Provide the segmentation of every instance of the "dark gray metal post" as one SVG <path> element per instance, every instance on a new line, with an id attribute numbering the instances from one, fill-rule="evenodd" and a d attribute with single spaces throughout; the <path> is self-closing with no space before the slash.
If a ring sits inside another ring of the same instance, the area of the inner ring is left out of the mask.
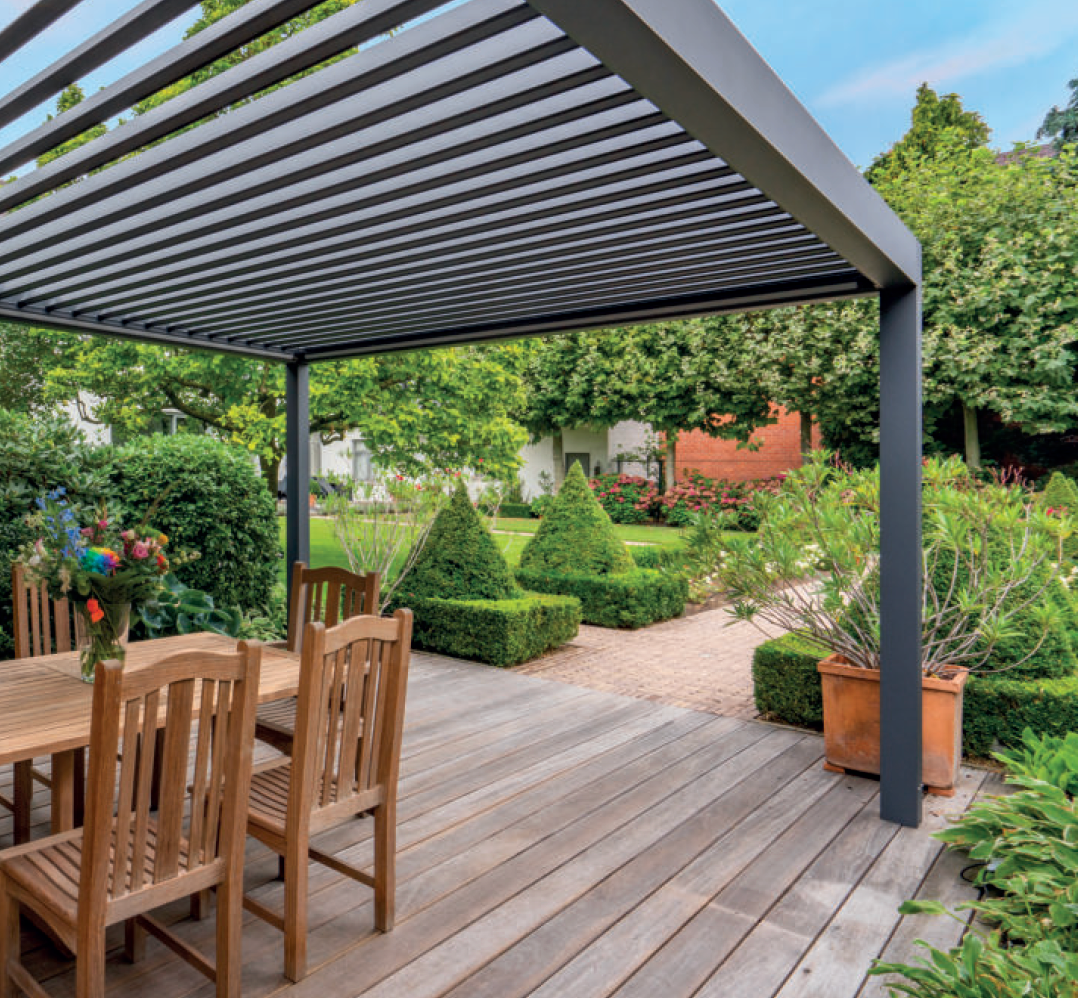
<path id="1" fill-rule="evenodd" d="M 286 364 L 286 442 L 287 464 L 286 499 L 286 563 L 290 602 L 291 598 L 291 567 L 297 560 L 309 564 L 310 556 L 309 482 L 310 474 L 309 368 L 305 360 Z"/>
<path id="2" fill-rule="evenodd" d="M 916 828 L 922 817 L 921 740 L 922 736 L 921 667 L 922 582 L 921 529 L 922 421 L 921 294 L 919 285 L 883 290 L 880 301 L 881 634 L 881 818 Z"/>

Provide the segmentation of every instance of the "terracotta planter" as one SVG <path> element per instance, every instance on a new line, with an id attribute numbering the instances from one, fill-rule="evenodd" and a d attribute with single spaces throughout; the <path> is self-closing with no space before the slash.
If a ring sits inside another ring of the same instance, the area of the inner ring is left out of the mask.
<path id="1" fill-rule="evenodd" d="M 826 769 L 875 774 L 880 773 L 880 675 L 878 671 L 850 666 L 840 656 L 832 656 L 819 663 L 823 702 Z M 922 778 L 929 792 L 946 796 L 953 795 L 961 759 L 962 714 L 963 692 L 969 671 L 956 667 L 948 678 L 926 676 L 922 678 L 923 703 Z"/>

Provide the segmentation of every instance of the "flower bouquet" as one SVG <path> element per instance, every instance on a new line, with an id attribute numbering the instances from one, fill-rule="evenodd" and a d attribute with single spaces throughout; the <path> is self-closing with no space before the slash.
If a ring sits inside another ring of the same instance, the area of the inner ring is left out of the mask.
<path id="1" fill-rule="evenodd" d="M 147 527 L 145 520 L 132 529 L 122 529 L 103 507 L 88 514 L 75 508 L 65 497 L 65 489 L 59 488 L 36 501 L 39 510 L 27 519 L 30 526 L 36 528 L 39 536 L 19 553 L 31 584 L 45 583 L 53 599 L 70 599 L 81 619 L 84 642 L 79 652 L 83 679 L 92 681 L 97 661 L 110 658 L 123 659 L 131 607 L 154 601 L 171 566 L 163 550 L 168 541 L 167 536 Z"/>

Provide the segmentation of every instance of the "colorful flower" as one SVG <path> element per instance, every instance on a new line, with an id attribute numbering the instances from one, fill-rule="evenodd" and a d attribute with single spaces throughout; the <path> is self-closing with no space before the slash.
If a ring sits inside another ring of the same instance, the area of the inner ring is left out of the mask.
<path id="1" fill-rule="evenodd" d="M 87 608 L 90 614 L 91 623 L 97 623 L 101 621 L 105 615 L 98 601 L 93 598 L 87 599 Z"/>

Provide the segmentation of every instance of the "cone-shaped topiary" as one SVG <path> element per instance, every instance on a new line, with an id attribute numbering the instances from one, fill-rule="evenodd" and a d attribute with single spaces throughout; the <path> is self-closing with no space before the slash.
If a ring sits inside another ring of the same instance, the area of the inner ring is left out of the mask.
<path id="1" fill-rule="evenodd" d="M 1046 508 L 1064 512 L 1071 517 L 1078 519 L 1078 486 L 1072 478 L 1058 471 L 1053 473 L 1041 498 L 1042 505 Z M 1070 561 L 1078 560 L 1078 534 L 1063 542 L 1063 558 Z"/>
<path id="2" fill-rule="evenodd" d="M 407 596 L 444 599 L 506 599 L 518 597 L 521 593 L 500 550 L 472 504 L 462 481 L 450 501 L 437 516 L 423 550 L 402 586 L 403 605 L 407 605 Z"/>
<path id="3" fill-rule="evenodd" d="M 632 571 L 636 567 L 625 544 L 617 537 L 611 520 L 592 492 L 578 463 L 574 463 L 551 506 L 543 517 L 538 531 L 525 547 L 520 560 L 521 571 L 608 575 Z"/>

